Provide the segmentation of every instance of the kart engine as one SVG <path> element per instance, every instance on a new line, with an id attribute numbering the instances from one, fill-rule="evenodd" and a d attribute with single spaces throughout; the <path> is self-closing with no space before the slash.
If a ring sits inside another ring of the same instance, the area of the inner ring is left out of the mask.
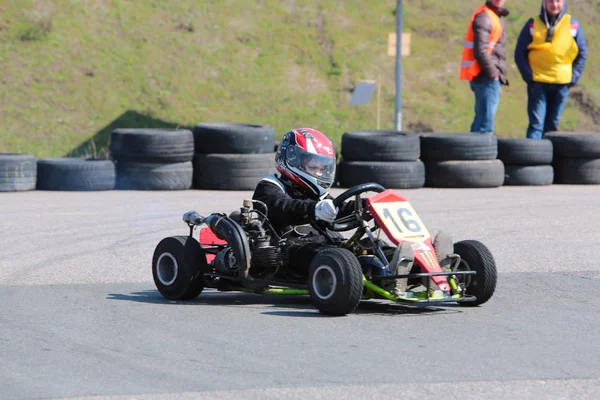
<path id="1" fill-rule="evenodd" d="M 206 224 L 217 237 L 225 241 L 227 245 L 215 255 L 213 264 L 218 273 L 245 278 L 249 276 L 268 279 L 276 274 L 280 267 L 287 263 L 287 251 L 285 245 L 280 245 L 281 241 L 278 235 L 272 228 L 267 218 L 267 206 L 262 202 L 255 200 L 244 200 L 243 207 L 229 215 L 217 213 L 204 217 L 193 211 L 185 213 L 183 219 L 190 227 L 199 225 Z M 253 203 L 259 204 L 264 208 L 264 212 L 252 208 Z"/>
<path id="2" fill-rule="evenodd" d="M 266 217 L 267 211 L 266 205 L 260 201 L 252 200 L 244 200 L 243 206 L 241 207 L 239 212 L 235 212 L 230 215 L 230 218 L 237 222 L 247 234 L 251 256 L 250 271 L 250 275 L 263 278 L 274 275 L 287 261 L 287 252 L 278 245 L 273 245 L 273 232 L 268 231 L 265 226 L 268 222 Z M 256 203 L 260 205 L 264 208 L 264 213 L 252 208 L 252 203 Z"/>

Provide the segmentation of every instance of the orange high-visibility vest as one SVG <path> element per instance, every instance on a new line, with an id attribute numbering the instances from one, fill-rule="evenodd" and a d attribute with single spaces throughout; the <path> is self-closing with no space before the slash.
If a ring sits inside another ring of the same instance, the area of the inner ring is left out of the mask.
<path id="1" fill-rule="evenodd" d="M 474 51 L 474 39 L 473 22 L 477 15 L 482 12 L 486 12 L 490 19 L 492 26 L 492 30 L 489 37 L 489 41 L 487 51 L 491 54 L 494 47 L 501 38 L 503 29 L 498 15 L 491 9 L 485 5 L 483 5 L 475 11 L 471 18 L 465 38 L 460 71 L 460 79 L 471 81 L 481 72 L 481 67 L 475 58 Z"/>

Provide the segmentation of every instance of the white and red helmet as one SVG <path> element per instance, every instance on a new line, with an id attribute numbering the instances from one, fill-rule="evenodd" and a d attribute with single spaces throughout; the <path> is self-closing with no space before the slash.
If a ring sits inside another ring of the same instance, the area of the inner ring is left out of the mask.
<path id="1" fill-rule="evenodd" d="M 317 130 L 309 128 L 297 128 L 285 133 L 282 139 L 276 156 L 277 170 L 296 184 L 301 188 L 309 191 L 319 197 L 325 194 L 334 182 L 336 163 L 335 151 L 332 143 L 324 134 Z"/>

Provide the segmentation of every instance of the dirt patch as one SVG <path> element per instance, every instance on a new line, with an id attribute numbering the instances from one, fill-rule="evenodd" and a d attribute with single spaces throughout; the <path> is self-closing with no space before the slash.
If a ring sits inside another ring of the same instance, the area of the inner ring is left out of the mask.
<path id="1" fill-rule="evenodd" d="M 435 28 L 427 29 L 423 28 L 418 30 L 418 36 L 421 37 L 432 38 L 437 39 L 446 38 L 448 37 L 448 33 L 446 29 L 439 29 Z"/>
<path id="2" fill-rule="evenodd" d="M 328 36 L 326 25 L 326 19 L 325 15 L 321 9 L 320 9 L 318 14 L 316 20 L 315 24 L 317 37 L 316 38 L 322 50 L 327 57 L 332 68 L 337 68 L 340 66 L 336 61 L 333 56 L 333 50 L 336 44 Z"/>
<path id="3" fill-rule="evenodd" d="M 600 125 L 600 107 L 588 96 L 582 91 L 572 91 L 570 95 L 572 100 L 575 102 L 580 111 L 592 119 L 594 123 Z"/>
<path id="4" fill-rule="evenodd" d="M 429 125 L 420 121 L 416 121 L 418 122 L 412 122 L 407 124 L 407 132 L 423 133 L 430 132 L 434 132 L 433 128 Z"/>
<path id="5" fill-rule="evenodd" d="M 177 25 L 175 29 L 179 31 L 194 32 L 195 30 L 192 24 L 190 23 L 184 23 L 182 22 Z"/>

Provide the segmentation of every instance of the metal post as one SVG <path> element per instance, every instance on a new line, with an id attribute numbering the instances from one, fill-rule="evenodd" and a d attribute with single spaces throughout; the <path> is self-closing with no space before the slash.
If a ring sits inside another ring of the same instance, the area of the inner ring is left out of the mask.
<path id="1" fill-rule="evenodd" d="M 396 80 L 396 88 L 395 111 L 395 131 L 402 131 L 401 93 L 402 67 L 401 65 L 402 51 L 402 23 L 403 9 L 402 0 L 397 0 L 396 17 L 396 70 L 395 74 Z"/>
<path id="2" fill-rule="evenodd" d="M 378 74 L 377 83 L 377 130 L 381 129 L 380 128 L 380 119 L 381 91 L 381 84 L 382 80 L 381 78 L 381 74 Z"/>

